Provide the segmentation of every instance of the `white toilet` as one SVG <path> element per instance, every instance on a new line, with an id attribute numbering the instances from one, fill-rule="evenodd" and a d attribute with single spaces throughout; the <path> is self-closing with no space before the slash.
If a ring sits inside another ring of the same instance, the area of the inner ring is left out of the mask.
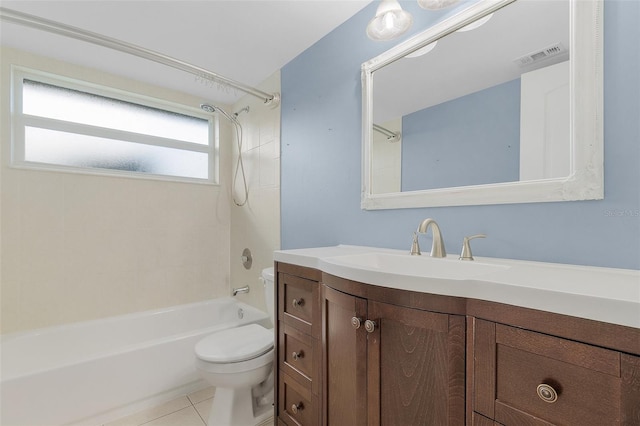
<path id="1" fill-rule="evenodd" d="M 228 329 L 217 332 L 199 341 L 195 347 L 196 367 L 202 378 L 216 388 L 207 426 L 255 426 L 273 414 L 273 387 L 274 331 L 256 324 L 250 324 L 241 327 Z M 273 324 L 274 316 L 274 269 L 270 267 L 262 271 L 267 307 Z"/>

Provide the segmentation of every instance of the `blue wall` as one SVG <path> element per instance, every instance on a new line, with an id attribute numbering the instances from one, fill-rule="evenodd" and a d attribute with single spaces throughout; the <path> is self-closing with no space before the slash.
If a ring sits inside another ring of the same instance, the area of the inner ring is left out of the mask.
<path id="1" fill-rule="evenodd" d="M 605 200 L 589 201 L 366 211 L 360 209 L 361 151 L 361 107 L 360 64 L 392 47 L 395 42 L 374 42 L 367 39 L 364 30 L 368 21 L 374 14 L 377 2 L 372 4 L 297 57 L 282 69 L 281 188 L 282 249 L 349 244 L 396 248 L 409 250 L 412 234 L 421 219 L 432 217 L 440 223 L 448 253 L 458 253 L 464 236 L 479 233 L 487 234 L 488 238 L 474 241 L 474 255 L 577 264 L 640 269 L 640 25 L 640 2 L 633 0 L 606 0 L 604 10 L 604 88 Z M 408 37 L 431 25 L 443 16 L 420 10 L 412 0 L 401 4 L 414 15 L 414 27 Z M 430 245 L 427 237 L 423 244 Z"/>
<path id="2" fill-rule="evenodd" d="M 402 173 L 401 187 L 404 191 L 519 181 L 520 150 L 518 142 L 520 138 L 520 78 L 418 111 L 403 117 L 402 126 Z"/>

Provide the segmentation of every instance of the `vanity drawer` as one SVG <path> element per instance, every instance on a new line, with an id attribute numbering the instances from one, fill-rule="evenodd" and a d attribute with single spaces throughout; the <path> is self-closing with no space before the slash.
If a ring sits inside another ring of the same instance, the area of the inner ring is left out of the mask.
<path id="1" fill-rule="evenodd" d="M 311 281 L 303 278 L 286 274 L 279 274 L 280 300 L 281 307 L 279 311 L 283 317 L 281 319 L 286 324 L 315 337 L 319 337 L 319 330 L 320 322 L 316 317 L 320 314 L 319 286 L 318 282 Z"/>
<path id="2" fill-rule="evenodd" d="M 495 420 L 505 425 L 542 424 L 548 423 L 562 425 L 614 425 L 620 422 L 621 375 L 619 353 L 601 348 L 517 328 L 496 324 L 495 333 Z"/>
<path id="3" fill-rule="evenodd" d="M 302 376 L 302 380 L 312 381 L 314 377 L 313 371 L 314 361 L 313 339 L 309 336 L 300 332 L 293 328 L 285 325 L 282 329 L 282 333 L 280 338 L 283 344 L 282 357 L 281 362 L 282 368 L 286 369 L 288 374 Z"/>
<path id="4" fill-rule="evenodd" d="M 301 426 L 319 425 L 319 418 L 317 397 L 313 396 L 309 388 L 302 385 L 286 374 L 281 373 L 280 382 L 280 391 L 279 400 L 280 404 L 279 411 L 280 419 L 289 425 L 294 426 L 302 425 Z"/>

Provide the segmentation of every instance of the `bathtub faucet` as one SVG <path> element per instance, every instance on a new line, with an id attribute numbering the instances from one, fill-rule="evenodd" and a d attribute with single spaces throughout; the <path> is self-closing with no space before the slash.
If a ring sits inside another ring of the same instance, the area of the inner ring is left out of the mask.
<path id="1" fill-rule="evenodd" d="M 235 296 L 240 293 L 249 293 L 250 289 L 250 288 L 247 284 L 246 286 L 238 288 L 233 288 L 232 291 L 232 295 Z"/>

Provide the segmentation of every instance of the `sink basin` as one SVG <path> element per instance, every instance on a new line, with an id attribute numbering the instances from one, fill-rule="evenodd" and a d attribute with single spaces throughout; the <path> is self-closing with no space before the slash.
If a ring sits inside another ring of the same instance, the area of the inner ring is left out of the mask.
<path id="1" fill-rule="evenodd" d="M 463 261 L 451 258 L 433 258 L 427 255 L 419 256 L 412 256 L 408 254 L 373 253 L 341 256 L 323 259 L 326 263 L 333 266 L 334 270 L 351 269 L 396 275 L 401 276 L 419 277 L 436 279 L 459 280 L 474 279 L 491 273 L 503 271 L 510 268 L 509 266 L 484 263 L 473 261 Z"/>

